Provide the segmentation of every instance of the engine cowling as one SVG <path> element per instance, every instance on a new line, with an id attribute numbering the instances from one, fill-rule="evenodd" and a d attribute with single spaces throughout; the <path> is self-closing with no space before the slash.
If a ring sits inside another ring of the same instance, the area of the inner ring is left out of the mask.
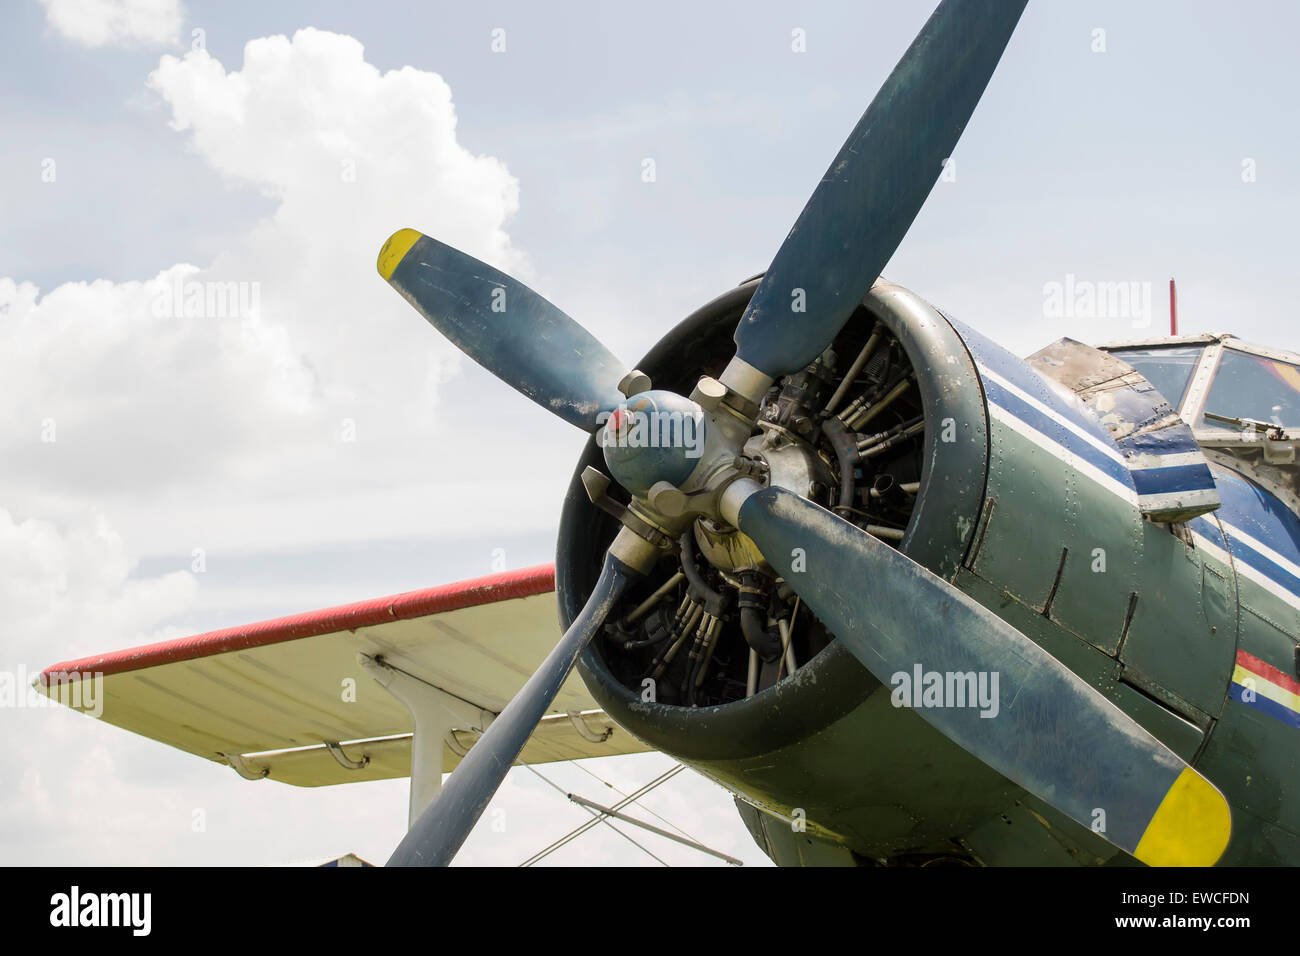
<path id="1" fill-rule="evenodd" d="M 618 723 L 649 744 L 738 789 L 759 793 L 775 811 L 808 804 L 799 772 L 788 759 L 761 770 L 762 756 L 791 747 L 833 749 L 835 735 L 824 732 L 849 720 L 884 689 L 812 616 L 753 553 L 740 533 L 711 522 L 697 522 L 675 558 L 665 557 L 641 589 L 629 594 L 579 660 L 580 673 L 596 700 Z M 769 479 L 873 531 L 940 576 L 952 577 L 964 558 L 976 528 L 987 474 L 989 428 L 978 373 L 961 339 L 938 312 L 914 294 L 882 279 L 877 282 L 828 350 L 810 366 L 773 384 L 745 454 L 757 461 Z M 757 277 L 720 296 L 682 321 L 636 365 L 659 387 L 687 394 L 701 374 L 716 375 L 734 352 L 733 330 L 757 284 Z M 591 502 L 580 477 L 585 468 L 603 466 L 602 449 L 594 436 L 579 462 L 562 511 L 555 575 L 562 621 L 567 627 L 582 607 L 596 579 L 604 551 L 619 527 L 616 520 Z M 765 646 L 753 632 L 759 617 L 778 654 L 768 662 L 750 648 Z M 688 603 L 701 605 L 694 621 L 684 620 Z M 827 418 L 821 409 L 835 395 L 834 416 Z M 852 482 L 843 482 L 846 466 L 852 468 Z"/>

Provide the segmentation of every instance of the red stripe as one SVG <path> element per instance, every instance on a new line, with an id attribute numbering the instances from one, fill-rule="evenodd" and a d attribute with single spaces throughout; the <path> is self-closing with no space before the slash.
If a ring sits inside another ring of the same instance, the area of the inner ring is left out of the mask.
<path id="1" fill-rule="evenodd" d="M 51 674 L 101 673 L 105 675 L 133 671 L 155 666 L 380 624 L 395 620 L 405 620 L 554 591 L 554 564 L 546 564 L 457 582 L 441 586 L 244 625 L 56 664 L 45 669 L 40 676 L 41 684 L 49 686 Z"/>
<path id="2" fill-rule="evenodd" d="M 1243 650 L 1239 650 L 1237 654 L 1237 664 L 1253 672 L 1257 675 L 1293 693 L 1300 694 L 1300 682 L 1286 673 Z"/>

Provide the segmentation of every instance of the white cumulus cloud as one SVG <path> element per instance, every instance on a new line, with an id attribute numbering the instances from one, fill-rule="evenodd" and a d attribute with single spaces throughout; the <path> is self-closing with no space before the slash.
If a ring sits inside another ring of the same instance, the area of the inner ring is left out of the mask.
<path id="1" fill-rule="evenodd" d="M 363 46 L 353 38 L 311 29 L 249 41 L 241 69 L 229 69 L 204 50 L 163 57 L 147 84 L 170 107 L 171 123 L 189 149 L 235 185 L 272 196 L 274 208 L 209 263 L 176 265 L 141 281 L 68 283 L 43 294 L 21 278 L 0 279 L 0 377 L 13 386 L 0 413 L 0 491 L 20 513 L 69 518 L 89 505 L 130 509 L 110 512 L 138 546 L 141 521 L 156 532 L 147 547 L 182 549 L 254 531 L 276 541 L 335 528 L 339 537 L 437 531 L 437 520 L 467 521 L 474 495 L 503 527 L 532 514 L 525 501 L 507 513 L 498 503 L 511 498 L 505 467 L 468 468 L 445 452 L 466 438 L 461 414 L 440 415 L 440 390 L 460 366 L 460 355 L 378 277 L 373 263 L 383 240 L 397 228 L 411 225 L 510 272 L 527 275 L 530 265 L 508 236 L 507 223 L 519 206 L 519 184 L 499 159 L 474 154 L 458 142 L 451 90 L 437 74 L 408 67 L 383 73 L 365 59 Z M 558 455 L 544 425 L 512 446 L 492 445 L 499 457 Z M 430 495 L 431 479 L 455 485 L 452 495 Z M 523 401 L 493 382 L 491 395 L 503 402 Z M 411 526 L 411 503 L 421 503 L 423 527 Z"/>
<path id="2" fill-rule="evenodd" d="M 89 515 L 76 525 L 65 528 L 41 519 L 16 520 L 8 511 L 0 507 L 0 604 L 5 614 L 5 638 L 0 667 L 35 667 L 55 663 L 49 656 L 55 652 L 63 659 L 104 650 L 106 641 L 139 643 L 157 634 L 158 621 L 184 610 L 197 593 L 197 581 L 188 571 L 177 571 L 154 577 L 138 578 L 130 576 L 135 564 L 122 539 L 103 515 Z"/>

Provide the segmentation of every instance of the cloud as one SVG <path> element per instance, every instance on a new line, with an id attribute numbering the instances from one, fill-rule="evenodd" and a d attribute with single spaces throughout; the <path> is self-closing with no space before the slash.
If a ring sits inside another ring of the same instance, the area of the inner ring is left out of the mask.
<path id="1" fill-rule="evenodd" d="M 151 805 L 172 795 L 150 790 L 150 780 L 133 780 L 114 766 L 112 752 L 103 745 L 108 728 L 26 691 L 28 683 L 44 666 L 111 647 L 176 636 L 158 624 L 164 618 L 188 607 L 199 587 L 193 575 L 178 571 L 148 578 L 132 578 L 134 564 L 121 538 L 102 515 L 68 527 L 37 519 L 18 521 L 0 507 L 0 607 L 4 608 L 4 642 L 0 654 L 0 674 L 7 685 L 0 714 L 0 762 L 18 769 L 14 785 L 0 793 L 0 843 L 7 863 L 61 860 L 66 863 L 115 859 L 108 851 L 112 838 L 102 821 L 107 807 L 116 827 L 124 824 L 149 841 Z"/>
<path id="2" fill-rule="evenodd" d="M 458 141 L 451 90 L 437 74 L 408 67 L 383 73 L 365 60 L 363 46 L 352 37 L 308 29 L 248 42 L 241 69 L 228 69 L 204 50 L 162 58 L 147 85 L 166 104 L 189 149 L 238 188 L 253 188 L 273 199 L 274 207 L 210 263 L 175 265 L 146 280 L 67 283 L 45 294 L 18 279 L 0 279 L 0 375 L 14 386 L 0 416 L 0 453 L 8 464 L 0 488 L 17 511 L 70 520 L 91 506 L 107 508 L 132 541 L 156 548 L 280 543 L 436 531 L 442 521 L 466 531 L 473 515 L 479 529 L 551 523 L 511 492 L 516 460 L 552 461 L 545 492 L 558 502 L 577 438 L 552 439 L 558 426 L 547 423 L 509 443 L 482 444 L 464 413 L 475 405 L 474 385 L 460 380 L 461 356 L 377 277 L 373 261 L 385 237 L 401 226 L 412 225 L 514 274 L 529 275 L 529 260 L 512 244 L 506 227 L 519 205 L 519 183 L 498 158 L 473 154 Z M 493 381 L 487 401 L 518 410 L 521 400 Z M 446 452 L 475 442 L 481 443 L 475 466 Z M 456 414 L 443 414 L 441 392 L 457 380 Z M 438 481 L 450 488 L 445 495 L 430 494 Z"/>
<path id="3" fill-rule="evenodd" d="M 183 570 L 141 580 L 129 577 L 134 565 L 122 539 L 103 515 L 93 516 L 70 528 L 39 519 L 15 520 L 8 511 L 0 507 L 0 607 L 5 608 L 4 666 L 47 664 L 53 647 L 66 658 L 103 649 L 105 640 L 140 642 L 155 635 L 157 622 L 186 608 L 198 592 L 194 577 Z"/>
<path id="4" fill-rule="evenodd" d="M 176 44 L 179 39 L 184 10 L 178 0 L 43 0 L 48 23 L 64 37 L 83 46 L 92 47 Z"/>
<path id="5" fill-rule="evenodd" d="M 437 74 L 408 67 L 384 73 L 365 61 L 363 46 L 353 38 L 308 28 L 293 35 L 262 38 L 246 44 L 242 70 L 229 72 L 205 51 L 163 57 L 148 83 L 171 106 L 173 127 L 187 134 L 190 148 L 217 172 L 278 200 L 274 213 L 252 228 L 242 243 L 212 264 L 206 277 L 261 282 L 265 317 L 285 324 L 311 356 L 327 386 L 354 396 L 377 383 L 426 384 L 430 349 L 446 358 L 452 354 L 377 277 L 373 263 L 380 245 L 396 228 L 410 224 L 509 272 L 528 272 L 526 260 L 512 245 L 504 226 L 519 207 L 519 184 L 498 158 L 474 155 L 458 142 L 451 90 Z"/>
<path id="6" fill-rule="evenodd" d="M 316 379 L 301 355 L 293 350 L 283 327 L 265 325 L 238 315 L 184 317 L 184 298 L 175 294 L 202 273 L 191 265 L 178 265 L 145 282 L 68 282 L 41 298 L 33 285 L 0 278 L 0 375 L 8 384 L 9 399 L 0 408 L 0 446 L 8 466 L 4 482 L 92 500 L 113 493 L 145 492 L 212 473 L 208 448 L 225 449 L 225 468 L 233 469 L 288 439 L 312 416 Z"/>
<path id="7" fill-rule="evenodd" d="M 342 231 L 361 232 L 370 222 L 385 236 L 394 229 L 393 214 L 404 212 L 471 253 L 506 268 L 520 264 L 503 227 L 519 206 L 518 183 L 497 158 L 473 155 L 458 142 L 451 90 L 438 74 L 407 67 L 383 73 L 365 61 L 363 45 L 352 37 L 306 28 L 289 38 L 276 36 L 253 40 L 245 46 L 243 69 L 230 73 L 205 51 L 192 51 L 182 59 L 165 55 L 147 82 L 171 105 L 173 128 L 190 133 L 191 148 L 216 170 L 282 200 L 273 222 L 306 240 L 316 227 L 326 226 L 330 238 Z M 367 268 L 374 263 L 373 235 L 363 238 Z M 336 217 L 342 211 L 358 211 L 366 220 L 354 223 Z"/>

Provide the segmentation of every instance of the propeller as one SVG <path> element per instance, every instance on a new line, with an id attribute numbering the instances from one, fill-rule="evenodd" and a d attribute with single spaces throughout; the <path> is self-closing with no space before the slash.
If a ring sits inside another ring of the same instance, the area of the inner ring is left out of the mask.
<path id="1" fill-rule="evenodd" d="M 382 247 L 377 264 L 379 273 L 438 330 L 483 367 L 539 405 L 579 428 L 591 433 L 624 398 L 617 387 L 629 370 L 583 327 L 543 297 L 506 274 L 466 254 L 409 228 L 394 233 Z"/>
<path id="2" fill-rule="evenodd" d="M 448 866 L 497 789 L 568 676 L 579 654 L 601 627 L 609 611 L 638 574 L 612 554 L 607 554 L 599 578 L 587 603 L 552 651 L 463 759 L 429 809 L 416 820 L 388 862 L 390 866 Z"/>
<path id="3" fill-rule="evenodd" d="M 758 286 L 736 329 L 737 358 L 770 378 L 798 371 L 814 360 L 836 336 L 884 268 L 931 191 L 986 86 L 1025 7 L 1025 0 L 973 0 L 942 4 L 929 19 L 866 110 L 813 193 Z"/>
<path id="4" fill-rule="evenodd" d="M 703 420 L 704 449 L 656 448 L 654 454 L 628 454 L 604 442 L 609 473 L 634 495 L 589 601 L 547 659 L 481 738 L 402 841 L 390 864 L 446 864 L 454 856 L 573 666 L 631 580 L 649 571 L 670 542 L 701 515 L 722 519 L 743 531 L 834 634 L 882 681 L 927 660 L 951 670 L 998 673 L 1010 700 L 992 720 L 969 708 L 921 709 L 919 714 L 978 759 L 1089 828 L 1098 807 L 1107 813 L 1106 838 L 1148 864 L 1212 864 L 1226 846 L 1231 821 L 1224 798 L 1208 781 L 1029 638 L 916 562 L 813 503 L 778 488 L 764 488 L 745 472 L 740 450 L 750 435 L 761 397 L 775 377 L 802 369 L 831 343 L 891 256 L 929 193 L 980 97 L 1023 10 L 1024 0 L 944 0 L 904 55 L 851 134 L 783 243 L 737 326 L 737 354 L 718 380 L 702 378 L 690 398 L 652 391 L 577 323 L 524 285 L 471 257 L 407 228 L 392 235 L 379 254 L 378 270 L 417 310 L 473 359 L 540 405 L 585 430 L 625 428 L 630 410 L 670 408 Z M 807 571 L 796 572 L 789 557 L 803 548 Z M 803 312 L 791 307 L 802 294 Z"/>
<path id="5" fill-rule="evenodd" d="M 928 662 L 950 673 L 998 674 L 998 711 L 991 714 L 972 707 L 921 707 L 915 712 L 968 752 L 1077 821 L 1090 826 L 1104 810 L 1105 838 L 1150 865 L 1212 865 L 1225 850 L 1231 830 L 1228 808 L 1219 792 L 1202 776 L 1057 659 L 998 616 L 900 552 L 838 516 L 783 489 L 752 487 L 734 515 L 723 514 L 751 539 L 830 631 L 883 683 Z M 797 570 L 790 555 L 801 556 Z"/>

